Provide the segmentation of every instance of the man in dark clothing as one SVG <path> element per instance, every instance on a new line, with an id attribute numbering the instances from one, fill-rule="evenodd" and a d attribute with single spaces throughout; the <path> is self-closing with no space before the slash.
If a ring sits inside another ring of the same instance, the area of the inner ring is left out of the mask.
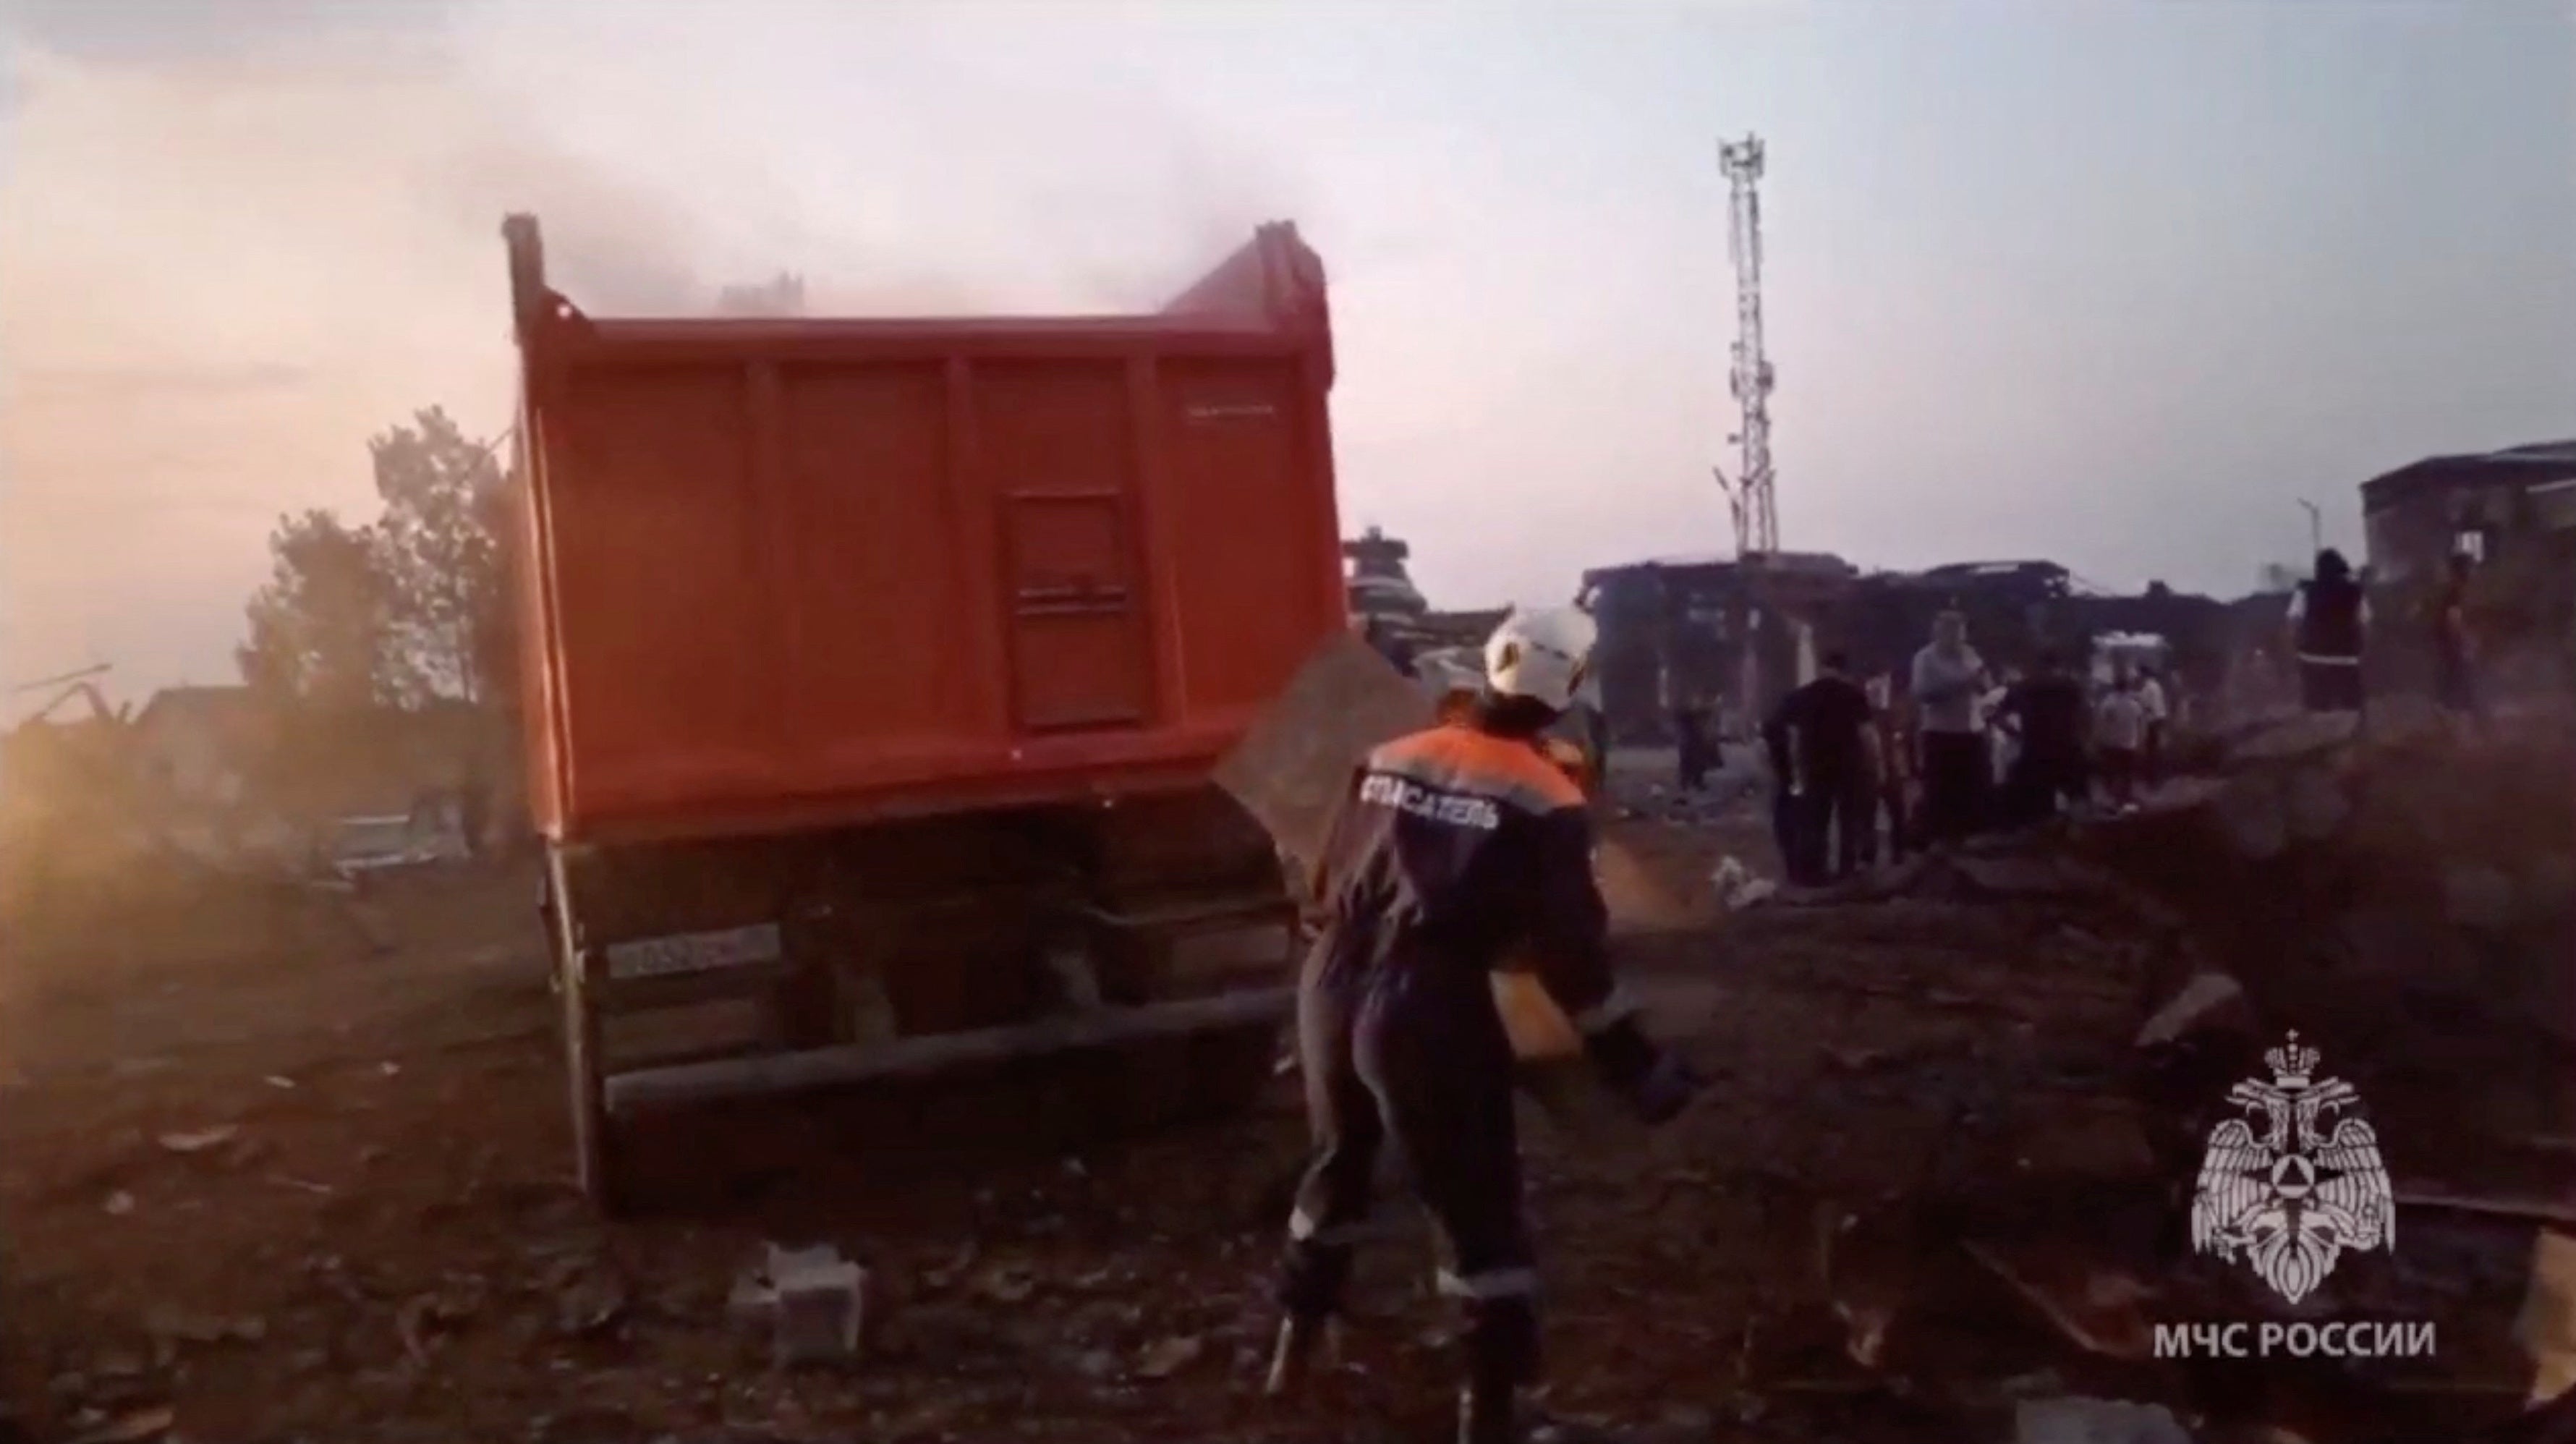
<path id="1" fill-rule="evenodd" d="M 2007 774 L 2005 811 L 2012 826 L 2025 826 L 2055 814 L 2061 798 L 2070 806 L 2084 797 L 2087 785 L 2085 758 L 2087 702 L 2081 682 L 2065 671 L 2055 650 L 2041 650 L 2032 672 L 2009 686 L 1997 712 L 2016 731 L 2020 746 Z"/>
<path id="2" fill-rule="evenodd" d="M 2341 552 L 2329 547 L 2317 552 L 2313 578 L 2300 586 L 2290 605 L 2291 648 L 2297 658 L 2303 702 L 2306 711 L 2360 710 L 2364 704 L 2362 657 L 2370 618 L 2366 594 Z"/>
<path id="3" fill-rule="evenodd" d="M 1823 659 L 1821 675 L 1792 692 L 1781 704 L 1780 715 L 1790 735 L 1800 787 L 1801 822 L 1798 830 L 1807 874 L 1827 882 L 1859 870 L 1868 854 L 1865 839 L 1874 837 L 1875 793 L 1871 750 L 1875 735 L 1875 711 L 1863 687 L 1850 677 L 1845 655 L 1830 651 Z"/>
<path id="4" fill-rule="evenodd" d="M 1716 763 L 1709 733 L 1708 709 L 1696 700 L 1684 700 L 1676 703 L 1672 710 L 1672 723 L 1676 734 L 1679 788 L 1685 792 L 1694 792 L 1705 786 L 1707 772 Z"/>
<path id="5" fill-rule="evenodd" d="M 1541 753 L 1540 734 L 1573 699 L 1594 637 L 1590 620 L 1572 609 L 1510 618 L 1487 645 L 1488 690 L 1466 719 L 1378 747 L 1357 774 L 1321 860 L 1327 916 L 1301 974 L 1297 1028 L 1315 1150 L 1290 1220 L 1278 1298 L 1285 1314 L 1269 1382 L 1275 1394 L 1295 1383 L 1322 1323 L 1338 1309 L 1358 1235 L 1366 1229 L 1378 1153 L 1391 1145 L 1403 1159 L 1446 1244 L 1441 1287 L 1465 1306 L 1460 1438 L 1468 1444 L 1513 1440 L 1516 1391 L 1537 1374 L 1534 1274 L 1515 1131 L 1516 1060 L 1488 976 L 1503 958 L 1526 949 L 1546 990 L 1575 1026 L 1603 1079 L 1651 1123 L 1677 1115 L 1698 1085 L 1685 1066 L 1647 1039 L 1607 963 L 1607 912 L 1592 875 L 1590 824 L 1581 791 Z"/>

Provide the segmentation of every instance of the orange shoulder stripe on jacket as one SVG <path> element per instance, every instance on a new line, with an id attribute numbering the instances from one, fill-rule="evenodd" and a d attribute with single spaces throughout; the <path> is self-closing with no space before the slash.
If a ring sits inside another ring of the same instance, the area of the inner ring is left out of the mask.
<path id="1" fill-rule="evenodd" d="M 1414 733 L 1381 746 L 1370 754 L 1369 767 L 1411 777 L 1430 785 L 1454 787 L 1508 798 L 1539 811 L 1583 804 L 1581 790 L 1530 743 L 1492 736 L 1470 727 L 1451 725 Z"/>

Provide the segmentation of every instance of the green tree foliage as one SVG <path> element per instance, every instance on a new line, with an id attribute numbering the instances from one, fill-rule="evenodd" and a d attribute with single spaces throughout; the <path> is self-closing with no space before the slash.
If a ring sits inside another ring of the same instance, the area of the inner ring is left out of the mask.
<path id="1" fill-rule="evenodd" d="M 506 606 L 499 535 L 493 526 L 493 500 L 503 492 L 503 476 L 490 444 L 468 438 L 439 407 L 416 412 L 412 426 L 394 428 L 370 442 L 375 485 L 385 509 L 375 531 L 381 567 L 393 587 L 392 621 L 409 663 L 435 694 L 482 702 L 493 690 L 487 632 Z"/>
<path id="2" fill-rule="evenodd" d="M 373 528 L 348 526 L 329 510 L 309 510 L 300 515 L 282 516 L 270 540 L 273 576 L 248 603 L 249 639 L 236 653 L 245 681 L 280 700 L 332 710 L 407 702 L 419 695 L 420 679 L 409 663 L 395 625 L 395 584 L 382 563 L 382 548 Z"/>
<path id="3" fill-rule="evenodd" d="M 324 708 L 370 705 L 417 706 L 440 696 L 476 703 L 506 703 L 514 689 L 515 653 L 505 582 L 506 485 L 492 445 L 468 438 L 440 408 L 432 407 L 371 440 L 369 449 L 382 514 L 374 524 L 352 527 L 327 510 L 282 517 L 270 541 L 274 575 L 248 604 L 249 641 L 237 651 L 244 680 L 288 701 Z"/>

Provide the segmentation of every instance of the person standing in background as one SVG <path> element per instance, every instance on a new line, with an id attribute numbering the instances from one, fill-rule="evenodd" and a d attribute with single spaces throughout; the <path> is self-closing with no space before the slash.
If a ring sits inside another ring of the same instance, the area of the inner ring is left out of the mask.
<path id="1" fill-rule="evenodd" d="M 1908 790 L 1913 780 L 1913 747 L 1908 715 L 1910 709 L 1892 674 L 1883 673 L 1871 682 L 1871 696 L 1876 719 L 1879 802 L 1886 819 L 1887 855 L 1890 861 L 1903 862 L 1909 846 L 1909 823 Z"/>
<path id="2" fill-rule="evenodd" d="M 2303 707 L 2309 712 L 2362 710 L 2365 696 L 2361 662 L 2370 621 L 2367 595 L 2340 551 L 2329 547 L 2316 553 L 2313 576 L 2294 593 L 2287 614 L 2291 649 L 2297 660 Z"/>
<path id="3" fill-rule="evenodd" d="M 2082 799 L 2086 787 L 2084 757 L 2086 700 L 2082 683 L 2062 668 L 2060 656 L 2052 649 L 2041 650 L 2032 673 L 2015 681 L 1997 708 L 1999 716 L 2014 730 L 2018 745 L 2004 784 L 2001 810 L 2012 826 L 2031 825 L 2056 814 L 2061 799 L 2070 805 Z"/>
<path id="4" fill-rule="evenodd" d="M 1912 660 L 1909 689 L 1916 706 L 1923 788 L 1922 827 L 1927 842 L 1965 837 L 1979 824 L 1984 806 L 1990 763 L 1979 727 L 1978 704 L 1986 683 L 1984 663 L 1967 643 L 1965 618 L 1957 610 L 1945 610 L 1934 620 L 1931 641 Z"/>
<path id="5" fill-rule="evenodd" d="M 2452 553 L 2433 603 L 2433 651 L 2436 667 L 2436 697 L 2441 706 L 2457 718 L 2474 725 L 2483 723 L 2483 707 L 2474 669 L 2476 650 L 2469 620 L 2468 595 L 2474 575 L 2475 559 L 2465 551 Z"/>
<path id="6" fill-rule="evenodd" d="M 1587 666 L 1574 699 L 1581 739 L 1589 751 L 1596 776 L 1606 785 L 1609 774 L 1611 731 L 1606 715 L 1597 650 L 1592 665 Z M 1595 623 L 1596 631 L 1599 625 L 1599 588 L 1587 585 L 1579 589 L 1574 605 Z"/>
<path id="7" fill-rule="evenodd" d="M 1875 714 L 1865 690 L 1850 677 L 1846 655 L 1836 650 L 1823 656 L 1819 675 L 1784 698 L 1778 716 L 1785 725 L 1799 783 L 1795 834 L 1801 858 L 1791 869 L 1793 881 L 1828 882 L 1853 874 L 1866 864 L 1870 850 L 1863 835 L 1874 832 L 1875 801 L 1871 757 L 1875 736 Z"/>
<path id="8" fill-rule="evenodd" d="M 2133 678 L 2124 665 L 2095 708 L 2096 758 L 2109 803 L 2120 811 L 2133 809 L 2139 752 L 2145 731 L 2146 713 Z"/>
<path id="9" fill-rule="evenodd" d="M 1705 785 L 1706 775 L 1713 763 L 1709 738 L 1707 708 L 1692 687 L 1668 668 L 1665 677 L 1671 720 L 1676 742 L 1678 785 L 1683 792 L 1696 792 Z"/>
<path id="10" fill-rule="evenodd" d="M 1611 742 L 1602 696 L 1602 690 L 1598 671 L 1588 670 L 1577 692 L 1575 706 L 1585 744 L 1591 755 L 1591 762 L 1598 777 L 1607 780 Z"/>
<path id="11" fill-rule="evenodd" d="M 1785 700 L 1761 725 L 1760 734 L 1772 782 L 1771 830 L 1784 875 L 1792 885 L 1811 886 L 1818 881 L 1809 862 L 1814 851 L 1805 837 L 1809 810 L 1805 805 L 1791 721 Z"/>
<path id="12" fill-rule="evenodd" d="M 2160 780 L 2165 736 L 2171 713 L 2171 702 L 2164 684 L 2152 667 L 2143 667 L 2139 669 L 2137 690 L 2145 721 L 2139 761 L 2139 778 L 2142 786 L 2152 789 Z"/>
<path id="13" fill-rule="evenodd" d="M 2005 703 L 2024 679 L 2021 668 L 2007 665 L 1983 681 L 1976 703 L 1976 725 L 1985 745 L 1986 768 L 1984 778 L 1986 806 L 1976 825 L 1993 822 L 2003 809 L 2003 794 L 2007 780 L 2015 774 L 2021 751 L 2021 737 L 2016 720 L 2005 712 Z"/>

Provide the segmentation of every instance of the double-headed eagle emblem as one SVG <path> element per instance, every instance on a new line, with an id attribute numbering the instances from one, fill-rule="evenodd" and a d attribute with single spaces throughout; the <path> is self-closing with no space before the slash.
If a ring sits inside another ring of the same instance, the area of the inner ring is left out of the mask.
<path id="1" fill-rule="evenodd" d="M 2393 1248 L 2395 1213 L 2392 1185 L 2371 1124 L 2344 1111 L 2360 1107 L 2359 1097 L 2349 1082 L 2315 1075 L 2321 1056 L 2292 1033 L 2263 1055 L 2273 1081 L 2240 1080 L 2227 1095 L 2247 1116 L 2223 1120 L 2210 1133 L 2191 1209 L 2190 1230 L 2194 1249 L 2232 1263 L 2241 1260 L 2288 1302 L 2296 1304 L 2324 1282 L 2345 1250 Z"/>

